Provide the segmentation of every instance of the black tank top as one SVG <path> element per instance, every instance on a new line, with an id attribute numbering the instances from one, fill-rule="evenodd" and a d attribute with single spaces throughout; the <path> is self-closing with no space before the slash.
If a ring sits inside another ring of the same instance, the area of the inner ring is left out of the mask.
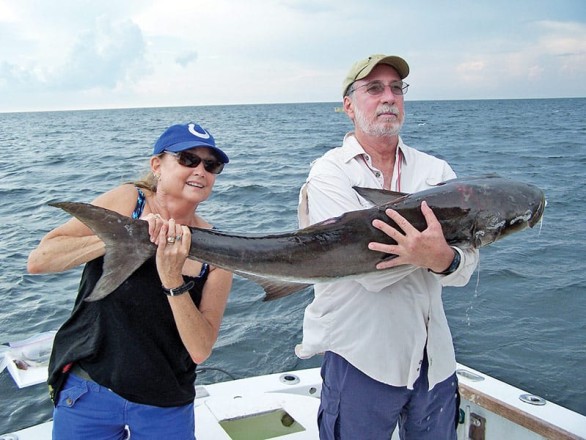
<path id="1" fill-rule="evenodd" d="M 91 292 L 101 275 L 103 258 L 101 257 L 87 263 L 83 271 L 78 294 L 72 314 L 59 330 L 56 335 L 49 367 L 49 384 L 57 395 L 67 365 L 76 362 L 98 383 L 112 390 L 124 398 L 133 402 L 163 407 L 178 406 L 192 402 L 195 396 L 194 383 L 196 376 L 196 366 L 182 343 L 167 299 L 163 291 L 156 267 L 155 257 L 150 258 L 118 288 L 104 299 L 94 302 L 83 301 Z M 205 263 L 198 277 L 184 276 L 185 281 L 195 281 L 195 287 L 189 292 L 195 304 L 199 307 L 203 288 L 209 273 L 209 266 Z"/>

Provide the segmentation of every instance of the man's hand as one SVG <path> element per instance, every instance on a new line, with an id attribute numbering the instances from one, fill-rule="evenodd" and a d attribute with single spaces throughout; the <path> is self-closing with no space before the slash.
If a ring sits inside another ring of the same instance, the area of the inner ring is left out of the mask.
<path id="1" fill-rule="evenodd" d="M 395 258 L 377 264 L 377 269 L 386 269 L 405 264 L 409 264 L 429 269 L 439 273 L 447 269 L 453 261 L 454 251 L 446 241 L 440 223 L 431 209 L 424 200 L 421 205 L 421 210 L 427 224 L 427 228 L 420 232 L 395 210 L 387 209 L 385 214 L 399 226 L 399 230 L 380 220 L 373 220 L 373 226 L 385 233 L 398 244 L 393 245 L 374 242 L 369 243 L 369 249 L 395 255 Z"/>

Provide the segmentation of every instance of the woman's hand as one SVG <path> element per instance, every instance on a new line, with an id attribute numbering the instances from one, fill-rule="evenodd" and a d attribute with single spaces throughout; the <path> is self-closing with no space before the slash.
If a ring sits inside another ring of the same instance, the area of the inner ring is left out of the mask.
<path id="1" fill-rule="evenodd" d="M 149 214 L 141 218 L 141 220 L 147 221 L 149 225 L 149 229 L 150 241 L 153 243 L 158 244 L 159 235 L 162 227 L 169 222 L 162 218 L 159 214 L 149 213 Z"/>
<path id="2" fill-rule="evenodd" d="M 183 283 L 182 271 L 186 260 L 189 254 L 191 243 L 191 233 L 187 226 L 176 224 L 175 220 L 171 219 L 167 222 L 162 222 L 158 218 L 152 219 L 153 231 L 159 230 L 156 238 L 153 242 L 158 245 L 156 256 L 156 262 L 159 276 L 164 287 L 168 289 L 181 286 Z M 151 222 L 149 222 L 149 233 L 151 230 Z"/>

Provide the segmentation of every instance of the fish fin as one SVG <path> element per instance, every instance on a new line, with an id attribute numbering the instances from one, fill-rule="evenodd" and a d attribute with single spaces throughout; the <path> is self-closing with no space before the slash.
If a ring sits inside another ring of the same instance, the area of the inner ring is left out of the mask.
<path id="1" fill-rule="evenodd" d="M 410 194 L 399 192 L 370 188 L 359 187 L 355 186 L 353 188 L 359 195 L 375 205 L 378 206 L 386 204 L 397 201 L 402 198 L 407 196 Z"/>
<path id="2" fill-rule="evenodd" d="M 272 282 L 266 283 L 263 287 L 266 295 L 263 301 L 270 301 L 288 296 L 298 292 L 314 285 L 311 284 L 295 283 L 289 283 L 274 281 Z"/>
<path id="3" fill-rule="evenodd" d="M 89 227 L 105 244 L 106 250 L 104 257 L 103 272 L 90 295 L 84 299 L 89 302 L 96 301 L 104 298 L 117 288 L 137 269 L 150 257 L 156 252 L 156 245 L 150 242 L 147 222 L 130 218 L 113 211 L 87 203 L 65 202 L 55 202 L 48 205 L 60 208 L 72 215 Z"/>
<path id="4" fill-rule="evenodd" d="M 233 272 L 260 285 L 264 289 L 265 293 L 264 301 L 270 301 L 284 297 L 300 291 L 308 287 L 312 287 L 312 284 L 290 282 L 271 279 L 247 273 L 243 273 L 239 271 Z"/>

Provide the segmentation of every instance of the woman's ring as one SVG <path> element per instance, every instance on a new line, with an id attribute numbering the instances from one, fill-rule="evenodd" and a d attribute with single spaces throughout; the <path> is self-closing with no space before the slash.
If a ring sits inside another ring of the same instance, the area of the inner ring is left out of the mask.
<path id="1" fill-rule="evenodd" d="M 181 241 L 182 237 L 182 235 L 178 235 L 174 238 L 176 239 L 174 240 Z"/>
<path id="2" fill-rule="evenodd" d="M 175 242 L 175 238 L 173 237 L 168 237 L 167 239 L 167 243 L 170 244 L 174 244 Z"/>

